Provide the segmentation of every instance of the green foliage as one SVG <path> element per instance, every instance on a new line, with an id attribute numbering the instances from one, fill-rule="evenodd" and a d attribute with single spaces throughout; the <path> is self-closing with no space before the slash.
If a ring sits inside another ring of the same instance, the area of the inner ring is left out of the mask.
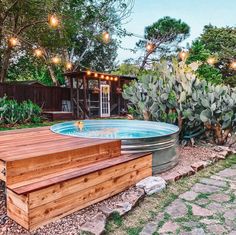
<path id="1" fill-rule="evenodd" d="M 145 40 L 141 40 L 135 45 L 140 49 L 145 50 L 145 56 L 141 58 L 142 60 L 141 69 L 144 69 L 145 65 L 150 65 L 153 61 L 156 61 L 155 55 L 158 57 L 162 57 L 162 55 L 168 56 L 167 54 L 177 50 L 177 45 L 189 36 L 190 28 L 186 23 L 176 19 L 166 16 L 153 23 L 152 25 L 146 27 L 144 35 Z M 146 47 L 147 41 L 151 46 L 150 50 L 146 51 Z M 150 57 L 152 54 L 153 58 L 151 60 Z"/>
<path id="2" fill-rule="evenodd" d="M 6 95 L 2 98 L 0 98 L 0 125 L 5 126 L 3 125 L 8 125 L 13 126 L 17 124 L 36 123 L 42 122 L 41 121 L 41 112 L 42 112 L 41 108 L 37 105 L 30 101 L 24 101 L 20 103 L 19 103 L 15 100 L 7 99 Z"/>
<path id="3" fill-rule="evenodd" d="M 236 70 L 230 68 L 230 63 L 236 59 L 236 51 L 235 47 L 236 43 L 236 27 L 218 27 L 220 28 L 210 25 L 206 25 L 208 26 L 205 26 L 202 34 L 199 39 L 200 41 L 204 46 L 206 50 L 210 51 L 210 53 L 214 55 L 216 54 L 218 57 L 218 61 L 215 65 L 215 67 L 219 70 L 222 75 L 224 82 L 227 84 L 235 86 L 236 84 Z"/>
<path id="4" fill-rule="evenodd" d="M 178 63 L 175 61 L 171 64 L 165 61 L 158 64 L 158 75 L 143 75 L 138 78 L 138 82 L 134 81 L 131 85 L 124 88 L 123 97 L 129 101 L 129 105 L 132 109 L 133 114 L 139 119 L 161 121 L 178 124 L 181 130 L 181 135 L 185 138 L 191 138 L 199 135 L 207 130 L 209 136 L 213 136 L 215 142 L 223 144 L 227 139 L 230 132 L 235 129 L 236 119 L 236 91 L 227 86 L 219 85 L 214 85 L 204 80 L 198 79 L 196 72 L 198 67 L 196 63 L 187 65 L 183 62 Z"/>
<path id="5" fill-rule="evenodd" d="M 186 63 L 191 64 L 189 63 L 198 62 L 199 64 L 199 66 L 196 72 L 198 75 L 198 77 L 214 84 L 220 84 L 223 82 L 222 77 L 220 70 L 211 65 L 208 64 L 207 61 L 210 56 L 212 56 L 210 50 L 206 49 L 205 45 L 201 42 L 201 41 L 197 40 L 193 42 L 191 48 L 190 48 L 188 57 Z M 214 59 L 216 56 L 215 54 Z"/>

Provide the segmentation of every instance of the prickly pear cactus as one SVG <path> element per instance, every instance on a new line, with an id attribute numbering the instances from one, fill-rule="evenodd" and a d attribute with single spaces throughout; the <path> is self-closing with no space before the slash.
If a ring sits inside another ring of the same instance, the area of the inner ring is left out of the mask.
<path id="1" fill-rule="evenodd" d="M 138 81 L 133 82 L 130 86 L 126 86 L 123 93 L 124 99 L 128 100 L 129 106 L 133 112 L 133 115 L 140 119 L 161 121 L 178 124 L 182 131 L 182 138 L 189 138 L 196 137 L 205 132 L 214 139 L 216 143 L 221 144 L 225 143 L 230 133 L 235 129 L 236 119 L 236 90 L 232 89 L 228 86 L 218 85 L 213 85 L 203 80 L 198 79 L 195 73 L 198 67 L 197 63 L 187 65 L 183 62 L 179 63 L 175 60 L 171 63 L 163 61 L 156 65 L 155 75 L 143 75 L 138 78 Z"/>

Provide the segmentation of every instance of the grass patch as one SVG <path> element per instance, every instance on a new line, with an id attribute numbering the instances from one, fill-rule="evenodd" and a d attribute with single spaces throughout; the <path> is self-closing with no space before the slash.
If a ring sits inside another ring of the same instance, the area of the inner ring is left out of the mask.
<path id="1" fill-rule="evenodd" d="M 172 184 L 168 185 L 168 188 L 161 193 L 150 196 L 145 197 L 143 201 L 135 208 L 124 217 L 122 225 L 118 227 L 113 223 L 109 221 L 108 223 L 109 227 L 109 230 L 107 234 L 126 235 L 136 235 L 135 231 L 141 231 L 140 227 L 149 222 L 159 214 L 160 212 L 180 195 L 190 189 L 194 184 L 198 182 L 200 178 L 206 177 L 206 178 L 236 163 L 236 155 L 232 155 L 225 160 L 220 161 L 213 165 L 206 168 L 201 171 L 190 177 L 184 178 Z M 190 220 L 194 220 L 195 219 L 190 210 L 188 212 L 188 218 L 186 222 Z M 200 194 L 200 198 L 205 198 L 208 196 L 205 194 L 201 195 Z M 159 228 L 165 220 L 160 221 Z"/>

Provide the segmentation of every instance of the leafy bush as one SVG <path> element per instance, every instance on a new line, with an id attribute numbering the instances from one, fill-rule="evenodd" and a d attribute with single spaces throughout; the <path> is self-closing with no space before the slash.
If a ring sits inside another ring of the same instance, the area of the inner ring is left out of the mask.
<path id="1" fill-rule="evenodd" d="M 5 96 L 2 98 L 0 98 L 0 125 L 10 125 L 12 126 L 18 124 L 33 123 L 37 123 L 41 122 L 41 113 L 42 111 L 40 107 L 29 100 L 30 101 L 24 101 L 20 103 L 13 99 L 9 99 Z"/>
<path id="2" fill-rule="evenodd" d="M 158 65 L 158 75 L 143 75 L 138 78 L 138 81 L 133 82 L 131 85 L 124 88 L 123 97 L 129 101 L 130 110 L 132 110 L 133 115 L 140 119 L 161 121 L 178 124 L 181 130 L 181 136 L 188 139 L 196 137 L 205 132 L 207 135 L 212 137 L 216 143 L 221 144 L 225 143 L 229 135 L 235 127 L 236 119 L 236 90 L 232 89 L 228 86 L 218 85 L 214 85 L 204 80 L 198 79 L 195 71 L 198 69 L 198 64 L 194 63 L 187 65 L 182 62 L 178 63 L 174 60 L 172 64 L 164 61 Z"/>

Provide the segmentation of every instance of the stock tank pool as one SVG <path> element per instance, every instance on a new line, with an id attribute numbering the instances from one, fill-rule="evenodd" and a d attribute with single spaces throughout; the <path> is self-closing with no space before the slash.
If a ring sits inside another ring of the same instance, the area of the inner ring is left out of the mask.
<path id="1" fill-rule="evenodd" d="M 129 153 L 152 152 L 153 156 L 153 174 L 159 173 L 168 170 L 177 164 L 179 155 L 178 150 L 178 139 L 179 129 L 177 126 L 165 123 L 148 121 L 130 120 L 124 120 L 120 119 L 114 120 L 111 119 L 107 120 L 83 120 L 82 123 L 81 131 L 75 121 L 67 122 L 56 124 L 51 127 L 51 131 L 59 134 L 85 138 L 117 139 L 121 141 L 121 147 L 122 153 Z"/>

